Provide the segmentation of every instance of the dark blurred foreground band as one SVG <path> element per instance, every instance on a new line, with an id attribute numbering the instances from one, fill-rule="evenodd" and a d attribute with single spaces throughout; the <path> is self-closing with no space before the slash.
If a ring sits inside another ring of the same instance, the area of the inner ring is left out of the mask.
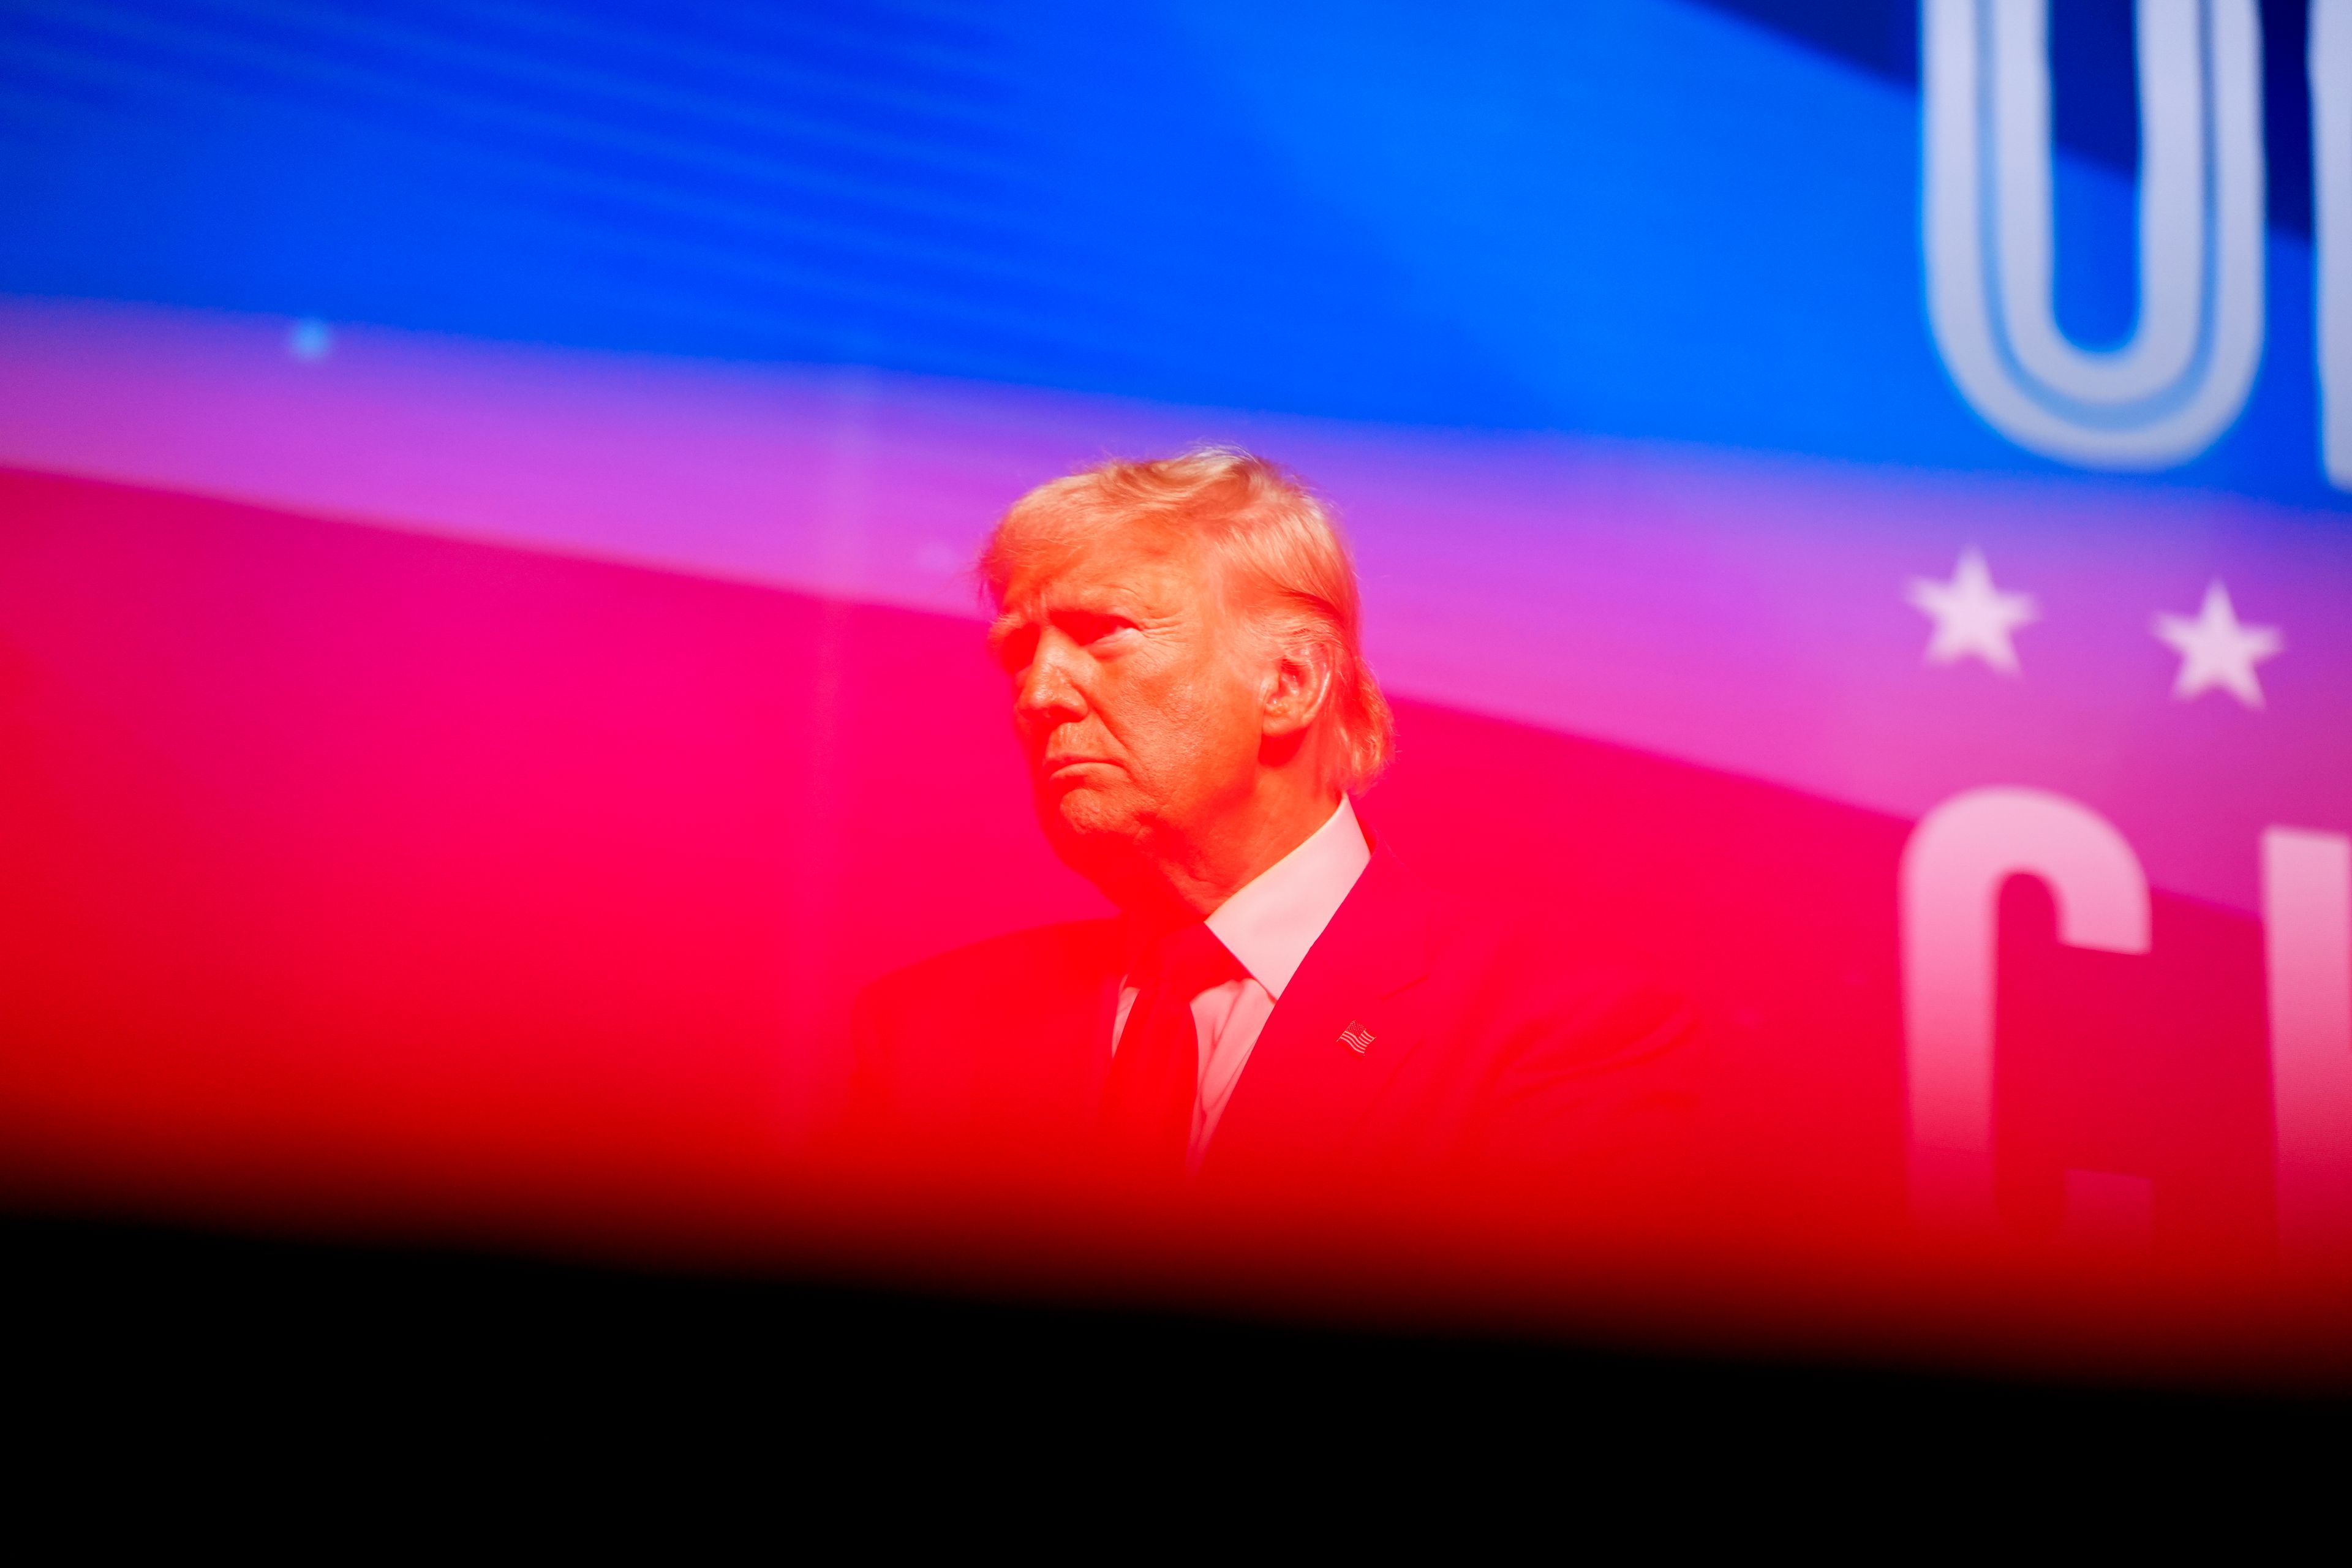
<path id="1" fill-rule="evenodd" d="M 105 1486 L 122 1512 L 190 1525 L 171 1497 L 217 1479 L 199 1512 L 289 1527 L 350 1495 L 392 1488 L 401 1518 L 428 1517 L 443 1497 L 531 1513 L 541 1475 L 572 1502 L 586 1478 L 609 1475 L 618 1493 L 592 1510 L 601 1528 L 670 1467 L 685 1467 L 699 1499 L 725 1495 L 834 1503 L 811 1487 L 824 1477 L 903 1488 L 910 1473 L 933 1473 L 949 1489 L 1003 1479 L 1005 1503 L 1053 1523 L 1072 1476 L 1097 1464 L 1129 1476 L 1136 1455 L 1213 1438 L 1228 1457 L 1264 1447 L 1283 1475 L 1327 1477 L 1340 1489 L 1387 1486 L 1370 1457 L 1385 1446 L 1414 1453 L 1414 1492 L 1436 1507 L 1454 1485 L 1486 1500 L 1497 1478 L 1544 1466 L 1544 1484 L 1521 1489 L 1538 1516 L 1615 1478 L 1654 1488 L 1661 1454 L 1673 1456 L 1674 1484 L 1790 1485 L 1789 1501 L 1818 1509 L 1827 1462 L 1836 1496 L 1880 1471 L 1945 1496 L 1968 1477 L 2010 1477 L 1968 1502 L 1973 1518 L 2015 1494 L 2111 1512 L 2119 1491 L 2085 1481 L 2111 1467 L 2126 1490 L 2178 1476 L 2201 1498 L 2246 1465 L 2290 1497 L 2331 1495 L 2321 1475 L 2340 1456 L 2344 1397 L 2300 1391 L 1976 1376 L 1843 1361 L 1659 1353 L 1584 1342 L 1304 1326 L 1295 1321 L 893 1289 L 759 1273 L 626 1268 L 457 1249 L 298 1240 L 155 1225 L 0 1216 L 5 1374 L 17 1436 L 16 1499 L 37 1519 L 50 1483 Z M 909 1503 L 972 1529 L 983 1518 L 947 1509 L 940 1493 Z M 110 1528 L 110 1510 L 80 1509 L 77 1538 Z M 377 1529 L 366 1510 L 337 1528 Z"/>

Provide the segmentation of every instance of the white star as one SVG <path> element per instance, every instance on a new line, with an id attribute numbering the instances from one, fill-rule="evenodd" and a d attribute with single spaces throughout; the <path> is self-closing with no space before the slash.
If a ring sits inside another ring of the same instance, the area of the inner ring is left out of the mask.
<path id="1" fill-rule="evenodd" d="M 1948 664 L 1973 654 L 2000 672 L 2014 675 L 2020 671 L 2011 633 L 2040 618 L 2032 595 L 1997 590 L 1981 552 L 1972 548 L 1962 552 L 1950 583 L 1914 577 L 1906 595 L 1907 602 L 1934 618 L 1936 625 L 1925 656 L 1931 663 Z"/>
<path id="2" fill-rule="evenodd" d="M 2241 625 L 2223 584 L 2217 579 L 2210 584 L 2197 618 L 2158 614 L 2152 627 L 2155 636 L 2183 656 L 2174 691 L 2175 698 L 2188 701 L 2214 687 L 2223 687 L 2251 710 L 2265 705 L 2254 667 L 2284 650 L 2284 639 L 2277 627 Z"/>

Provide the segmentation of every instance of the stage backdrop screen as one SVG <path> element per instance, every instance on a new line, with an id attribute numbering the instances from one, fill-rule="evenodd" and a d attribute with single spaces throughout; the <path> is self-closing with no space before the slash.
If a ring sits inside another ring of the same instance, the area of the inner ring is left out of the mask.
<path id="1" fill-rule="evenodd" d="M 1318 1290 L 1515 1323 L 2062 1349 L 2336 1365 L 2352 1233 L 2352 0 L 1454 0 L 639 4 L 633 0 L 0 0 L 0 1195 L 11 1205 L 702 1263 L 870 1270 L 1055 1289 L 1106 1255 L 1145 1297 L 1240 1302 Z M 1039 835 L 984 629 L 980 542 L 1023 491 L 1094 461 L 1241 446 L 1299 474 L 1342 519 L 1362 574 L 1367 654 L 1397 710 L 1398 760 L 1357 805 L 1378 841 L 1458 897 L 1536 921 L 1561 955 L 1654 975 L 1703 1014 L 1675 1179 L 1501 1205 L 1490 1231 L 1232 1239 L 842 1153 L 853 997 L 876 977 L 972 941 L 1108 910 Z"/>

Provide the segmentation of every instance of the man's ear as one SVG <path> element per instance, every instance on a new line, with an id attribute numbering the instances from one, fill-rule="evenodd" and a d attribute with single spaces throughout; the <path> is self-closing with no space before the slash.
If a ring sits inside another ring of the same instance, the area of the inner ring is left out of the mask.
<path id="1" fill-rule="evenodd" d="M 1301 638 L 1280 645 L 1265 680 L 1263 692 L 1262 731 L 1271 738 L 1300 733 L 1312 727 L 1331 700 L 1333 664 L 1329 647 L 1318 638 Z"/>

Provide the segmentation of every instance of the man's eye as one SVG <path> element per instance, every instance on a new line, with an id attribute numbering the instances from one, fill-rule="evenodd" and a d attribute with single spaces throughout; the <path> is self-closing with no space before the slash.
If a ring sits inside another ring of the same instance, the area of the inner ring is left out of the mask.
<path id="1" fill-rule="evenodd" d="M 1008 673 L 1016 672 L 1025 668 L 1033 661 L 1039 640 L 1039 634 L 1034 627 L 1013 631 L 994 640 L 994 651 L 1000 666 Z"/>
<path id="2" fill-rule="evenodd" d="M 1085 646 L 1094 646 L 1131 628 L 1131 624 L 1118 616 L 1099 615 L 1075 615 L 1065 619 L 1064 628 L 1073 639 Z"/>

